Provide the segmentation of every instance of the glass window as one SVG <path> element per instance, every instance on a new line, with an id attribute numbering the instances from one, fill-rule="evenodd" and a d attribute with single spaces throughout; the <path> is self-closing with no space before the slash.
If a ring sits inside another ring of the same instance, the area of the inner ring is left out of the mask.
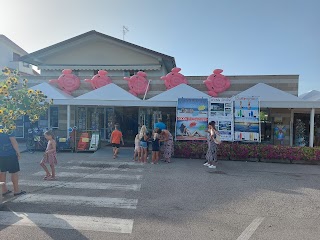
<path id="1" fill-rule="evenodd" d="M 30 68 L 30 64 L 23 62 L 23 66 L 27 68 Z"/>
<path id="2" fill-rule="evenodd" d="M 261 142 L 271 142 L 272 138 L 272 127 L 270 113 L 269 109 L 261 109 L 260 113 L 260 117 L 261 137 Z"/>
<path id="3" fill-rule="evenodd" d="M 125 77 L 129 77 L 135 75 L 136 72 L 133 70 L 126 70 L 125 72 L 124 70 L 124 75 Z"/>
<path id="4" fill-rule="evenodd" d="M 58 128 L 59 126 L 59 111 L 58 107 L 50 107 L 50 128 Z"/>
<path id="5" fill-rule="evenodd" d="M 41 128 L 48 128 L 48 110 L 45 114 L 40 116 L 38 123 L 38 127 Z"/>
<path id="6" fill-rule="evenodd" d="M 86 109 L 85 107 L 78 107 L 78 112 L 77 110 L 78 116 L 77 115 L 78 123 L 78 129 L 81 130 L 86 130 L 87 128 L 87 120 L 86 122 L 87 118 L 87 114 Z"/>

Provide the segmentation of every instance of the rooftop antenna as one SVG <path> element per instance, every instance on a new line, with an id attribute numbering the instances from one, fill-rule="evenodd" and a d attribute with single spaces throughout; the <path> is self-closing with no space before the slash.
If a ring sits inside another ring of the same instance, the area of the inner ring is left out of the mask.
<path id="1" fill-rule="evenodd" d="M 125 34 L 129 31 L 128 27 L 124 26 L 123 27 L 123 41 L 124 39 Z"/>

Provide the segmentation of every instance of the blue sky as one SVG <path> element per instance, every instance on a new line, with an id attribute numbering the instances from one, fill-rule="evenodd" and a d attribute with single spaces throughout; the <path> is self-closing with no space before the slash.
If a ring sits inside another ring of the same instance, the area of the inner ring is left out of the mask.
<path id="1" fill-rule="evenodd" d="M 128 26 L 129 31 L 125 36 L 126 41 L 175 57 L 177 66 L 182 68 L 182 74 L 189 76 L 209 76 L 215 68 L 222 68 L 225 75 L 255 75 L 300 74 L 299 94 L 315 89 L 320 91 L 320 1 L 316 0 L 202 0 L 195 1 L 187 0 L 92 0 L 1 0 L 0 29 L 0 34 L 4 34 L 28 52 L 32 52 L 91 30 L 95 30 L 114 37 L 122 39 L 122 25 Z"/>

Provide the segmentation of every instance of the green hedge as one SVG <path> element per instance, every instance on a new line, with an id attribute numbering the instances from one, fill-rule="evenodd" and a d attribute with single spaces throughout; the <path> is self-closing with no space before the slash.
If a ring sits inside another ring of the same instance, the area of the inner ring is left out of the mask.
<path id="1" fill-rule="evenodd" d="M 273 145 L 245 143 L 233 142 L 234 143 L 226 142 L 222 142 L 218 147 L 218 156 L 220 159 L 233 160 L 244 160 L 253 159 L 262 160 L 266 159 L 273 160 L 275 159 L 280 160 L 289 160 L 290 162 L 301 161 L 307 161 L 309 162 L 320 161 L 320 148 L 300 147 L 296 147 Z M 176 141 L 174 144 L 175 148 L 175 152 L 174 156 L 180 158 L 196 158 L 201 159 L 205 158 L 205 156 L 207 149 L 207 143 L 203 141 Z"/>

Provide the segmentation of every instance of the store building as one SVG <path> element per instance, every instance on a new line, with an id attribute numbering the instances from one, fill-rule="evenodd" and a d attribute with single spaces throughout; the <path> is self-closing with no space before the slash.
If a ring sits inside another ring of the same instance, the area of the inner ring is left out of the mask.
<path id="1" fill-rule="evenodd" d="M 54 100 L 54 104 L 46 116 L 39 121 L 39 125 L 53 128 L 65 135 L 68 128 L 75 126 L 80 130 L 94 130 L 99 131 L 102 140 L 108 140 L 113 126 L 118 122 L 128 140 L 133 139 L 140 125 L 145 124 L 150 129 L 160 116 L 172 132 L 175 125 L 175 108 L 178 97 L 209 97 L 207 88 L 204 82 L 212 72 L 208 72 L 207 76 L 185 76 L 187 85 L 182 84 L 172 88 L 168 87 L 167 82 L 160 78 L 170 73 L 173 68 L 177 69 L 174 57 L 160 53 L 111 37 L 95 31 L 91 31 L 78 36 L 21 57 L 21 61 L 38 66 L 41 71 L 41 76 L 34 76 L 29 78 L 29 83 L 38 89 L 38 84 L 43 84 L 55 79 L 56 83 L 52 85 L 42 85 L 44 93 Z M 320 106 L 318 102 L 308 101 L 298 98 L 299 75 L 249 75 L 247 76 L 226 76 L 230 81 L 230 86 L 224 91 L 219 93 L 217 97 L 230 97 L 242 94 L 261 97 L 261 109 L 264 115 L 263 122 L 262 141 L 276 144 L 295 145 L 294 128 L 294 115 L 303 112 L 308 112 L 311 120 L 316 108 Z M 148 90 L 135 96 L 131 93 L 134 89 L 129 89 L 128 81 L 123 78 L 136 75 L 138 71 L 143 71 L 148 82 Z M 71 69 L 73 74 L 79 83 L 74 89 L 62 92 L 59 88 L 59 78 L 63 69 Z M 90 80 L 93 76 L 97 75 L 99 70 L 106 70 L 111 83 L 96 89 Z M 279 142 L 273 132 L 276 127 L 285 131 L 285 137 Z M 313 139 L 308 136 L 308 143 L 313 145 Z M 310 123 L 309 136 L 313 134 Z M 182 69 L 179 74 L 184 74 Z"/>

